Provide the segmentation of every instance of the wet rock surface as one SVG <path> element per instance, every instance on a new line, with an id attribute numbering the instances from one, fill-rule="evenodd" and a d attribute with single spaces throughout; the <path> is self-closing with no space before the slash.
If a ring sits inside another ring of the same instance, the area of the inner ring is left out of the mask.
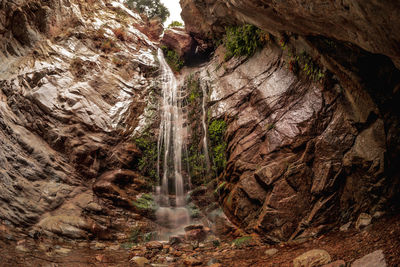
<path id="1" fill-rule="evenodd" d="M 364 0 L 344 2 L 330 1 L 332 2 L 311 1 L 303 2 L 294 0 L 288 1 L 269 0 L 235 1 L 231 0 L 217 1 L 203 1 L 181 0 L 182 14 L 188 32 L 207 38 L 223 33 L 225 26 L 235 24 L 244 21 L 272 33 L 289 31 L 302 36 L 320 35 L 337 40 L 353 43 L 370 52 L 386 55 L 391 58 L 398 68 L 400 67 L 400 53 L 397 46 L 400 40 L 399 32 L 395 33 L 400 24 L 400 19 L 396 15 L 400 10 L 400 4 L 395 1 Z M 389 24 L 385 22 L 388 17 L 392 18 Z"/>
<path id="2" fill-rule="evenodd" d="M 313 82 L 299 79 L 286 66 L 284 52 L 272 44 L 248 59 L 236 58 L 224 62 L 224 47 L 218 48 L 212 61 L 199 72 L 201 86 L 208 88 L 210 96 L 209 105 L 212 120 L 224 118 L 228 125 L 225 137 L 227 144 L 227 160 L 226 167 L 218 182 L 220 186 L 218 193 L 225 213 L 232 222 L 247 231 L 261 233 L 264 241 L 272 243 L 307 236 L 315 236 L 343 222 L 356 219 L 360 213 L 380 209 L 388 195 L 384 196 L 385 188 L 391 187 L 384 170 L 386 144 L 385 123 L 371 97 L 360 88 L 337 90 L 341 85 Z M 376 195 L 371 199 L 370 188 L 374 188 Z M 366 119 L 372 114 L 378 114 L 373 120 Z"/>
<path id="3" fill-rule="evenodd" d="M 2 203 L 9 203 L 0 207 L 0 218 L 18 227 L 32 228 L 33 233 L 49 235 L 59 235 L 70 238 L 86 238 L 91 235 L 110 239 L 109 231 L 116 233 L 116 227 L 107 221 L 110 216 L 121 216 L 126 223 L 136 216 L 130 209 L 131 203 L 138 191 L 148 190 L 143 188 L 143 179 L 133 171 L 128 170 L 135 165 L 141 153 L 129 137 L 137 127 L 145 127 L 147 118 L 138 118 L 152 101 L 144 102 L 158 78 L 157 65 L 154 56 L 156 48 L 146 35 L 130 25 L 143 23 L 139 16 L 117 3 L 105 5 L 104 1 L 93 1 L 92 5 L 78 1 L 20 1 L 14 2 L 2 1 L 0 15 L 5 32 L 1 34 L 0 58 L 2 63 L 0 73 L 0 172 Z"/>
<path id="4" fill-rule="evenodd" d="M 161 41 L 161 44 L 167 46 L 168 48 L 173 50 L 177 52 L 181 57 L 188 58 L 192 55 L 194 54 L 195 44 L 195 40 L 186 32 L 184 28 L 174 27 L 176 28 L 170 28 L 165 30 L 163 37 Z"/>

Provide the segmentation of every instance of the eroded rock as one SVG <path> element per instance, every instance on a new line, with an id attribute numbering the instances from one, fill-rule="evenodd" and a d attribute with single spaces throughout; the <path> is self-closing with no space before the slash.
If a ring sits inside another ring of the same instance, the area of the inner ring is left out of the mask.
<path id="1" fill-rule="evenodd" d="M 385 259 L 385 257 L 382 250 L 377 250 L 355 261 L 350 265 L 353 267 L 379 267 L 386 267 L 387 265 Z"/>
<path id="2" fill-rule="evenodd" d="M 324 250 L 319 249 L 315 249 L 307 252 L 294 259 L 293 262 L 294 267 L 307 267 L 320 266 L 329 263 L 331 260 L 329 253 Z"/>

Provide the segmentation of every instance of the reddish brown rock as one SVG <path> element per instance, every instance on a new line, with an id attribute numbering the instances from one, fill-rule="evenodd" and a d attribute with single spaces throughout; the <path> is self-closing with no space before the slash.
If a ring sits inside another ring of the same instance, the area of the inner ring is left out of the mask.
<path id="1" fill-rule="evenodd" d="M 346 265 L 346 263 L 342 260 L 338 260 L 333 262 L 332 262 L 328 264 L 323 265 L 322 267 L 345 267 Z"/>
<path id="2" fill-rule="evenodd" d="M 287 31 L 305 36 L 310 35 L 320 35 L 339 40 L 353 43 L 368 51 L 386 55 L 391 58 L 398 68 L 400 67 L 400 51 L 397 45 L 400 41 L 400 33 L 396 30 L 400 25 L 400 19 L 396 16 L 400 11 L 400 6 L 397 1 L 361 0 L 340 3 L 313 1 L 301 2 L 293 0 L 289 1 L 265 0 L 251 0 L 199 1 L 181 0 L 182 12 L 182 17 L 185 22 L 186 29 L 191 33 L 200 35 L 204 38 L 223 33 L 225 26 L 239 22 L 245 21 L 272 33 Z M 390 24 L 386 23 L 384 17 L 393 17 Z M 379 10 L 378 15 L 375 10 Z"/>
<path id="3" fill-rule="evenodd" d="M 186 57 L 194 53 L 195 45 L 194 39 L 182 28 L 178 28 L 176 27 L 174 28 L 170 28 L 166 30 L 165 29 L 164 35 L 161 41 L 161 44 L 166 46 L 170 49 L 174 50 L 175 51 L 182 57 Z"/>
<path id="4" fill-rule="evenodd" d="M 146 248 L 150 250 L 161 250 L 163 248 L 163 244 L 160 242 L 156 241 L 152 241 L 147 243 L 146 244 Z"/>
<path id="5" fill-rule="evenodd" d="M 351 267 L 386 267 L 387 265 L 385 258 L 385 256 L 382 250 L 377 250 L 359 259 L 354 261 L 351 265 Z"/>
<path id="6" fill-rule="evenodd" d="M 191 241 L 198 241 L 200 242 L 205 240 L 207 236 L 207 233 L 202 229 L 196 229 L 192 230 L 186 231 L 185 235 L 185 239 Z"/>

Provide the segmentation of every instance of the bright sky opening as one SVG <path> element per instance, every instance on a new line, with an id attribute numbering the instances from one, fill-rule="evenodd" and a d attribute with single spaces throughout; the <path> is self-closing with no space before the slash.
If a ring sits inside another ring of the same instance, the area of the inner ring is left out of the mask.
<path id="1" fill-rule="evenodd" d="M 183 23 L 183 21 L 180 15 L 181 11 L 181 6 L 180 8 L 179 0 L 161 0 L 161 1 L 168 9 L 170 13 L 170 16 L 163 25 L 167 26 L 173 21 L 179 21 Z"/>

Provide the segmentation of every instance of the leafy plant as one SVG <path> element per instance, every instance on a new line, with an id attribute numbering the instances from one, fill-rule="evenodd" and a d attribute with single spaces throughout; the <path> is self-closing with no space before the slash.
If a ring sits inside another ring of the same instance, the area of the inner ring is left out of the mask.
<path id="1" fill-rule="evenodd" d="M 243 236 L 238 238 L 233 241 L 234 246 L 239 248 L 247 245 L 252 241 L 252 237 L 250 236 Z"/>
<path id="2" fill-rule="evenodd" d="M 202 97 L 202 92 L 200 88 L 200 83 L 199 79 L 195 79 L 191 76 L 190 75 L 187 81 L 187 87 L 190 91 L 189 98 L 189 103 L 193 103 L 194 102 L 198 99 Z"/>
<path id="3" fill-rule="evenodd" d="M 147 232 L 149 233 L 145 233 L 143 236 L 143 242 L 148 242 L 154 240 L 158 239 L 157 238 L 157 234 L 158 236 L 157 232 Z"/>
<path id="4" fill-rule="evenodd" d="M 190 203 L 188 206 L 189 214 L 191 218 L 199 218 L 200 216 L 200 211 L 198 207 L 193 203 Z"/>
<path id="5" fill-rule="evenodd" d="M 219 193 L 221 189 L 222 189 L 226 186 L 227 182 L 225 181 L 223 181 L 223 182 L 219 184 L 216 188 L 214 192 L 215 194 Z"/>
<path id="6" fill-rule="evenodd" d="M 179 72 L 182 68 L 184 66 L 184 62 L 183 60 L 176 51 L 172 50 L 165 46 L 162 46 L 162 49 L 164 53 L 166 60 L 169 65 L 175 72 Z"/>
<path id="7" fill-rule="evenodd" d="M 316 82 L 319 81 L 325 77 L 325 73 L 324 72 L 321 68 L 313 59 L 307 52 L 303 51 L 300 55 L 296 55 L 294 51 L 289 51 L 289 55 L 290 59 L 289 58 L 288 64 L 289 70 L 296 74 L 302 73 L 311 80 Z"/>
<path id="8" fill-rule="evenodd" d="M 125 0 L 125 4 L 128 8 L 136 11 L 142 14 L 145 14 L 148 18 L 152 19 L 153 18 L 159 18 L 163 23 L 170 16 L 170 12 L 169 11 L 165 6 L 165 5 L 160 2 L 160 0 Z"/>
<path id="9" fill-rule="evenodd" d="M 133 206 L 139 211 L 150 214 L 154 214 L 158 207 L 154 200 L 153 196 L 150 194 L 142 194 L 140 198 L 139 198 L 135 201 L 132 202 Z"/>
<path id="10" fill-rule="evenodd" d="M 225 121 L 223 120 L 216 120 L 212 121 L 209 127 L 209 133 L 212 144 L 217 144 L 223 142 L 224 135 L 227 128 L 227 125 Z"/>
<path id="11" fill-rule="evenodd" d="M 157 152 L 157 141 L 150 134 L 146 132 L 141 136 L 133 140 L 141 151 L 142 155 L 138 162 L 138 168 L 141 174 L 145 176 L 150 177 L 154 182 L 158 179 L 156 170 L 155 170 L 154 166 L 156 166 L 158 153 Z"/>
<path id="12" fill-rule="evenodd" d="M 217 174 L 221 173 L 225 167 L 226 163 L 226 151 L 227 145 L 224 139 L 224 135 L 227 128 L 226 122 L 223 120 L 215 120 L 213 121 L 212 121 L 208 129 L 209 131 L 209 135 L 213 154 L 214 164 L 213 168 Z"/>
<path id="13" fill-rule="evenodd" d="M 226 28 L 226 34 L 224 39 L 224 43 L 226 48 L 225 60 L 229 60 L 231 58 L 235 56 L 237 57 L 242 56 L 250 57 L 260 48 L 265 44 L 266 38 L 265 39 L 266 34 L 255 26 L 250 24 L 244 24 L 246 25 L 230 27 Z"/>
<path id="14" fill-rule="evenodd" d="M 182 23 L 178 21 L 172 21 L 168 26 L 168 28 L 176 27 L 180 27 L 184 26 L 183 23 Z"/>
<path id="15" fill-rule="evenodd" d="M 128 250 L 132 248 L 134 244 L 131 242 L 126 242 L 120 245 L 121 247 L 122 248 Z"/>

